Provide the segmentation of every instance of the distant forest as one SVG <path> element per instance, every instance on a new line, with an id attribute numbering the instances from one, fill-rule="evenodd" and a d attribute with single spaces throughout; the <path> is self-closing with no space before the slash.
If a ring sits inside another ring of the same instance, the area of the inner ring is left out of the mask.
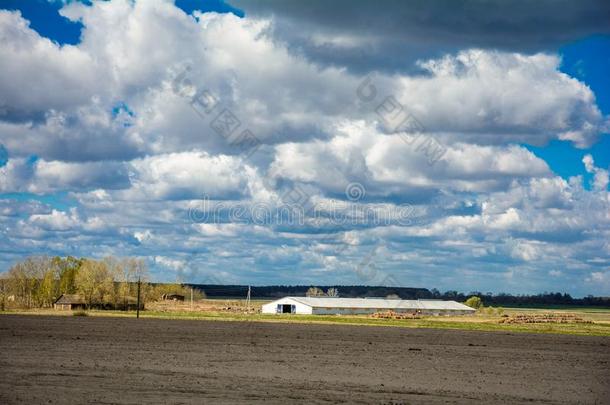
<path id="1" fill-rule="evenodd" d="M 469 297 L 475 295 L 480 297 L 486 306 L 529 305 L 562 305 L 585 306 L 599 306 L 610 307 L 610 297 L 599 297 L 589 296 L 582 298 L 574 298 L 564 293 L 544 293 L 533 295 L 513 295 L 505 293 L 496 294 L 484 293 L 475 291 L 467 293 L 452 291 L 441 292 L 435 289 L 429 290 L 425 288 L 366 286 L 349 286 L 333 285 L 325 286 L 317 285 L 321 289 L 325 291 L 331 288 L 336 288 L 339 292 L 339 297 L 380 297 L 384 298 L 391 295 L 396 295 L 402 299 L 435 299 L 464 301 Z M 305 296 L 310 286 L 252 286 L 250 296 L 254 299 L 274 299 L 286 296 Z M 204 291 L 207 297 L 214 298 L 225 298 L 246 297 L 249 286 L 234 285 L 188 284 L 193 287 Z"/>
<path id="2" fill-rule="evenodd" d="M 208 297 L 213 298 L 246 298 L 249 287 L 245 285 L 224 285 L 177 283 L 164 284 L 151 282 L 145 260 L 140 259 L 108 257 L 98 260 L 84 258 L 64 257 L 32 256 L 14 264 L 6 273 L 0 273 L 0 310 L 7 308 L 39 308 L 51 307 L 62 294 L 80 294 L 89 306 L 101 305 L 117 307 L 135 297 L 138 278 L 142 280 L 140 297 L 146 302 L 160 300 L 164 294 L 172 293 L 187 296 L 191 293 L 189 286 L 194 288 L 194 298 Z M 371 297 L 413 299 L 438 299 L 464 302 L 469 296 L 478 296 L 485 306 L 587 306 L 610 307 L 610 297 L 594 297 L 574 298 L 564 293 L 546 293 L 531 295 L 492 294 L 474 291 L 466 293 L 455 291 L 441 292 L 435 289 L 400 287 L 328 285 L 298 285 L 294 286 L 277 285 L 273 286 L 253 286 L 250 290 L 251 299 L 275 299 L 287 296 L 307 296 Z"/>

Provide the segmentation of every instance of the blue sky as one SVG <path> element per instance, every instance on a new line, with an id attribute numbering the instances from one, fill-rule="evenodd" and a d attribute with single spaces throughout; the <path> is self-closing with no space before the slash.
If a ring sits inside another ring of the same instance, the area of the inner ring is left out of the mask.
<path id="1" fill-rule="evenodd" d="M 610 77 L 607 73 L 610 69 L 610 36 L 592 35 L 565 45 L 559 48 L 558 52 L 562 58 L 561 71 L 580 80 L 590 87 L 596 97 L 597 104 L 600 110 L 606 115 L 610 113 Z M 574 148 L 569 142 L 554 141 L 543 147 L 527 147 L 548 163 L 555 173 L 565 178 L 579 174 L 590 180 L 591 175 L 584 170 L 581 159 L 587 154 L 591 154 L 600 167 L 610 167 L 610 137 L 606 136 L 589 148 L 581 149 Z"/>
<path id="2" fill-rule="evenodd" d="M 138 256 L 146 259 L 155 280 L 255 284 L 377 284 L 519 293 L 563 291 L 576 295 L 610 295 L 610 221 L 608 189 L 610 158 L 610 26 L 602 17 L 609 7 L 596 1 L 511 9 L 502 2 L 491 2 L 479 10 L 430 2 L 424 8 L 391 1 L 382 11 L 363 1 L 346 9 L 341 3 L 272 1 L 261 3 L 186 0 L 77 2 L 0 0 L 0 67 L 5 73 L 0 81 L 0 272 L 29 254 L 93 256 Z"/>

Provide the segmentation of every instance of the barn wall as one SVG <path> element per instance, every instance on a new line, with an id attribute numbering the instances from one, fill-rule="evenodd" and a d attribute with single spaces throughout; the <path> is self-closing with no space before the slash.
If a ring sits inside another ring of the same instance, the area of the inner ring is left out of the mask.
<path id="1" fill-rule="evenodd" d="M 336 314 L 345 315 L 368 314 L 373 314 L 379 312 L 386 312 L 390 310 L 386 308 L 332 308 L 314 307 L 312 313 L 322 315 L 332 315 Z M 468 314 L 468 311 L 450 310 L 427 310 L 419 310 L 419 314 L 424 315 L 433 315 L 437 316 L 444 315 L 461 315 Z M 411 313 L 415 314 L 417 310 L 412 308 L 396 308 L 391 311 L 398 313 Z"/>
<path id="2" fill-rule="evenodd" d="M 281 304 L 294 305 L 296 310 L 296 314 L 312 314 L 312 308 L 297 301 L 285 298 L 283 299 L 277 300 L 270 303 L 262 306 L 262 313 L 271 314 L 276 314 L 277 305 Z"/>
<path id="3" fill-rule="evenodd" d="M 350 308 L 338 307 L 314 307 L 300 303 L 299 301 L 286 297 L 262 306 L 262 313 L 272 314 L 276 314 L 277 304 L 295 305 L 297 314 L 342 315 L 371 314 L 379 312 L 386 312 L 390 310 L 399 313 L 405 313 L 440 316 L 445 315 L 464 315 L 472 313 L 466 310 L 448 309 L 438 309 L 408 308 L 404 307 L 391 309 L 389 308 L 364 308 L 354 307 Z"/>
<path id="4" fill-rule="evenodd" d="M 312 314 L 312 307 L 299 303 L 295 303 L 296 305 L 296 313 L 299 314 Z"/>
<path id="5" fill-rule="evenodd" d="M 386 308 L 335 308 L 313 307 L 313 313 L 316 314 L 326 315 L 337 314 L 345 314 L 349 315 L 360 314 L 373 314 L 379 312 L 386 312 L 390 310 Z M 396 308 L 391 310 L 397 313 L 414 313 L 417 311 L 412 308 Z"/>
<path id="6" fill-rule="evenodd" d="M 276 313 L 276 309 L 277 301 L 276 301 L 271 302 L 271 303 L 263 305 L 261 311 L 262 313 L 271 314 Z"/>
<path id="7" fill-rule="evenodd" d="M 363 314 L 372 314 L 376 312 L 380 312 L 381 310 L 373 308 L 334 308 L 315 307 L 313 310 L 313 314 L 326 315 L 340 314 L 344 315 Z"/>

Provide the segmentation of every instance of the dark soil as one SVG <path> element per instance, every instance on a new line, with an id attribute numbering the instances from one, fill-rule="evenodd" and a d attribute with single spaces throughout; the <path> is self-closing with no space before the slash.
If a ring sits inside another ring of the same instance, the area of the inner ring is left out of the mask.
<path id="1" fill-rule="evenodd" d="M 61 317 L 0 315 L 0 404 L 25 403 L 264 403 L 378 403 L 395 404 L 418 403 L 520 403 L 529 401 L 555 403 L 610 403 L 610 338 L 558 335 L 301 324 L 261 323 L 84 317 Z"/>

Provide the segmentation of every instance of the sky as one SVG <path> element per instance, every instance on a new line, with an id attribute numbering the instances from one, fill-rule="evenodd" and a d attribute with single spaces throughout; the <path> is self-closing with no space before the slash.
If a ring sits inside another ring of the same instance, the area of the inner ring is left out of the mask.
<path id="1" fill-rule="evenodd" d="M 154 281 L 226 284 L 383 285 L 521 294 L 560 291 L 577 296 L 610 294 L 610 75 L 610 3 L 603 1 L 388 1 L 383 4 L 362 1 L 308 2 L 220 0 L 112 0 L 106 1 L 0 0 L 0 185 L 0 273 L 29 255 L 130 256 L 145 258 Z"/>

